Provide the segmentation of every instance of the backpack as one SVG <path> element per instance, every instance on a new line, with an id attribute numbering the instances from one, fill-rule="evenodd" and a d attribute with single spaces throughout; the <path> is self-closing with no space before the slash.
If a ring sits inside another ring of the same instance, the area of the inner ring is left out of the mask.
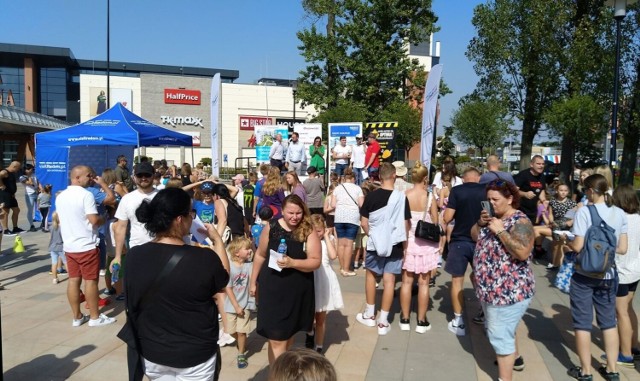
<path id="1" fill-rule="evenodd" d="M 615 264 L 615 254 L 617 243 L 614 229 L 607 224 L 599 215 L 594 205 L 587 205 L 591 216 L 592 225 L 588 229 L 585 235 L 584 245 L 577 257 L 576 264 L 576 271 L 588 277 L 603 279 L 605 275 Z"/>

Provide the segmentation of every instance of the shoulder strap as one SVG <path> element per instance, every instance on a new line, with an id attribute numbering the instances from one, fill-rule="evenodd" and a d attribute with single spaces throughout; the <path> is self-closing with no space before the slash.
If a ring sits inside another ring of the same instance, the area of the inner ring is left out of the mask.
<path id="1" fill-rule="evenodd" d="M 352 200 L 356 205 L 357 207 L 358 205 L 358 203 L 356 201 L 350 194 L 346 188 L 343 183 L 340 183 L 340 184 L 343 188 L 347 194 Z"/>
<path id="2" fill-rule="evenodd" d="M 489 171 L 497 177 L 498 178 L 496 179 L 503 180 L 498 174 L 496 171 Z"/>
<path id="3" fill-rule="evenodd" d="M 603 221 L 598 212 L 595 206 L 596 205 L 587 205 L 590 213 L 592 225 L 597 226 L 601 226 L 601 225 Z"/>
<path id="4" fill-rule="evenodd" d="M 137 307 L 137 311 L 141 311 L 143 306 L 147 304 L 158 291 L 162 285 L 164 280 L 166 280 L 169 274 L 174 270 L 177 265 L 183 258 L 186 251 L 186 248 L 183 246 L 177 249 L 169 260 L 168 260 L 163 269 L 157 277 L 152 285 L 141 299 Z"/>
<path id="5" fill-rule="evenodd" d="M 428 199 L 426 205 L 425 210 L 423 214 L 422 219 L 424 221 L 426 217 L 427 212 L 430 208 L 432 200 L 433 195 L 428 191 L 427 190 L 427 195 Z"/>
<path id="6" fill-rule="evenodd" d="M 131 328 L 134 338 L 138 353 L 142 354 L 136 325 L 137 321 L 137 317 L 139 317 L 142 311 L 142 307 L 148 304 L 151 299 L 159 290 L 163 282 L 183 258 L 187 248 L 183 246 L 177 249 L 169 260 L 168 260 L 163 269 L 141 299 L 136 309 L 138 312 L 136 317 L 133 316 L 128 308 L 125 308 L 125 312 L 127 317 L 127 321 Z"/>

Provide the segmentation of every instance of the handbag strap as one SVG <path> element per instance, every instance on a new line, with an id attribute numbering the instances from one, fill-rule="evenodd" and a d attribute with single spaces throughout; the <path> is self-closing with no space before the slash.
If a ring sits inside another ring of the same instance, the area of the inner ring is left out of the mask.
<path id="1" fill-rule="evenodd" d="M 183 259 L 186 252 L 186 245 L 183 245 L 175 251 L 153 283 L 145 293 L 138 304 L 136 309 L 138 312 L 137 314 L 139 318 L 142 311 L 142 307 L 148 304 L 152 298 L 159 290 L 163 283 L 175 268 L 179 262 Z M 137 319 L 131 313 L 128 307 L 124 309 L 129 323 L 133 332 L 136 346 L 139 353 L 141 353 L 141 348 L 137 334 L 136 323 Z"/>
<path id="2" fill-rule="evenodd" d="M 343 188 L 347 194 L 352 200 L 356 205 L 358 208 L 358 203 L 356 201 L 350 194 L 346 188 L 343 183 L 340 183 L 340 184 Z"/>
<path id="3" fill-rule="evenodd" d="M 425 221 L 426 215 L 431 205 L 432 199 L 433 196 L 432 196 L 431 192 L 427 191 L 427 194 L 428 198 L 427 203 L 425 209 L 423 213 L 422 220 Z"/>

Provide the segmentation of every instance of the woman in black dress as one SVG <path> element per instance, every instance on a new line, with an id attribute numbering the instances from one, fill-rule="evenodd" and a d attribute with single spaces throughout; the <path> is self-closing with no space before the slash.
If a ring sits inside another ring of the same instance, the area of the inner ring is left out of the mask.
<path id="1" fill-rule="evenodd" d="M 311 331 L 315 308 L 314 282 L 313 273 L 321 264 L 321 244 L 311 225 L 308 210 L 298 195 L 290 195 L 283 200 L 282 218 L 272 221 L 263 229 L 254 261 L 253 272 L 251 278 L 250 294 L 255 295 L 259 283 L 259 306 L 257 320 L 257 332 L 269 341 L 268 355 L 270 364 L 292 346 L 295 333 L 299 331 Z M 288 253 L 276 262 L 280 271 L 269 268 L 270 249 L 277 252 L 281 239 L 285 239 Z"/>

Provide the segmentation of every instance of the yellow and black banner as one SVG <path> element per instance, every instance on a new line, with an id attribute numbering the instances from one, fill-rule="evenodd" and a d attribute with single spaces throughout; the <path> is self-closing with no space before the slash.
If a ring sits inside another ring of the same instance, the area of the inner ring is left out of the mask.
<path id="1" fill-rule="evenodd" d="M 395 142 L 396 133 L 398 126 L 398 122 L 369 122 L 365 124 L 365 136 L 371 133 L 375 134 L 377 136 L 377 140 L 381 147 L 380 158 L 383 161 L 391 162 L 395 156 L 394 152 L 396 147 Z"/>

